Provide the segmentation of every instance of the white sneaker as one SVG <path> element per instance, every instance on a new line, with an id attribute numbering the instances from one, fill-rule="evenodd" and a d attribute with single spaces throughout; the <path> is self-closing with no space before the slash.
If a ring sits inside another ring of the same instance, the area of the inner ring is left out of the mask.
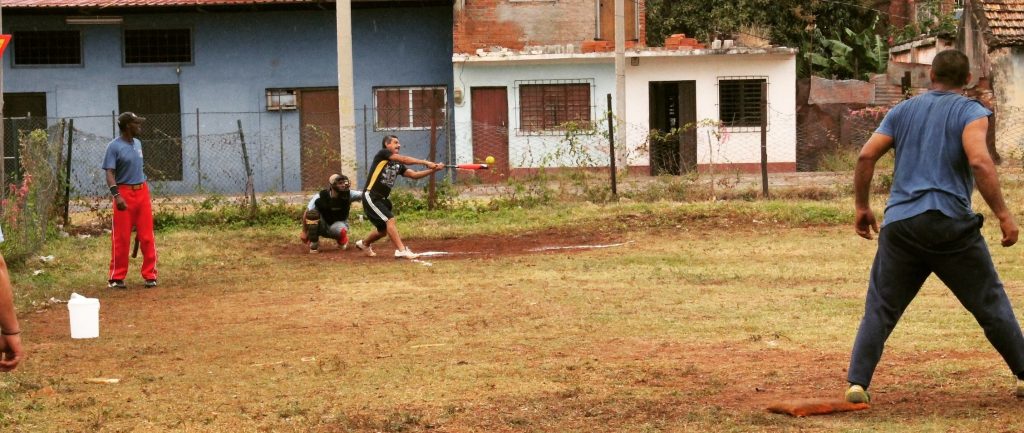
<path id="1" fill-rule="evenodd" d="M 360 240 L 356 242 L 356 247 L 361 250 L 368 256 L 372 257 L 376 256 L 376 254 L 372 248 L 372 246 L 370 246 L 364 245 L 362 240 Z"/>
<path id="2" fill-rule="evenodd" d="M 395 250 L 394 257 L 397 258 L 402 258 L 415 259 L 419 257 L 419 255 L 412 252 L 407 246 L 404 250 Z"/>

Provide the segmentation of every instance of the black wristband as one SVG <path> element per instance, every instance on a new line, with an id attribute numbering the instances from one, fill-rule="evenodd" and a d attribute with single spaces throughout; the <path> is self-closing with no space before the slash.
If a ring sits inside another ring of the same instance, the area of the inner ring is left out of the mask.
<path id="1" fill-rule="evenodd" d="M 112 196 L 116 196 L 119 195 L 119 190 L 117 186 L 115 185 L 116 186 L 111 186 L 110 185 L 109 190 Z"/>

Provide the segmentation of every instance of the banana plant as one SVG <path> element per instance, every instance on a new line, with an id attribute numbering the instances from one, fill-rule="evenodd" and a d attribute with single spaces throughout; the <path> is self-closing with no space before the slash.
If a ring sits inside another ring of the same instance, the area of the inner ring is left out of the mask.
<path id="1" fill-rule="evenodd" d="M 872 26 L 858 33 L 846 27 L 842 33 L 832 38 L 826 37 L 815 29 L 815 43 L 808 54 L 814 75 L 835 79 L 852 79 L 867 80 L 870 73 L 880 73 L 886 70 L 888 58 L 888 47 L 886 43 L 875 31 L 876 21 Z"/>

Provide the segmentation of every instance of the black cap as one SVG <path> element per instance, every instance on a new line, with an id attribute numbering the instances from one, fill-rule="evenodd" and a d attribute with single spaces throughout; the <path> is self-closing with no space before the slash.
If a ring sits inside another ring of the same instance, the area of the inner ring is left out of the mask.
<path id="1" fill-rule="evenodd" d="M 127 124 L 133 122 L 142 122 L 146 120 L 144 117 L 141 117 L 130 111 L 121 113 L 118 117 L 118 124 L 119 128 L 124 129 Z"/>

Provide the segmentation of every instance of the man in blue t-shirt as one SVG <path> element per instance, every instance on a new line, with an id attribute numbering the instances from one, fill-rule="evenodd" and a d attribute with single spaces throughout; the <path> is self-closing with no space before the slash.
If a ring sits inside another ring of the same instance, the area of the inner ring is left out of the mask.
<path id="1" fill-rule="evenodd" d="M 1024 338 L 981 233 L 983 217 L 972 210 L 971 197 L 975 185 L 999 222 L 1002 233 L 1002 246 L 1009 247 L 1017 242 L 1019 229 L 1003 199 L 994 163 L 985 143 L 990 111 L 975 100 L 961 96 L 962 89 L 970 80 L 968 58 L 957 50 L 946 50 L 934 57 L 930 75 L 932 86 L 930 91 L 900 103 L 890 111 L 862 149 L 856 166 L 854 180 L 856 211 L 855 230 L 862 238 L 873 239 L 872 233 L 878 233 L 878 248 L 871 270 L 863 317 L 853 347 L 847 378 L 849 384 L 845 396 L 848 402 L 865 403 L 871 401 L 867 389 L 882 354 L 884 344 L 902 314 L 929 276 L 934 272 L 974 316 L 984 330 L 985 335 L 1017 377 L 1016 395 L 1024 398 Z M 880 231 L 869 202 L 869 192 L 876 161 L 891 149 L 895 151 L 895 165 L 891 190 Z"/>

